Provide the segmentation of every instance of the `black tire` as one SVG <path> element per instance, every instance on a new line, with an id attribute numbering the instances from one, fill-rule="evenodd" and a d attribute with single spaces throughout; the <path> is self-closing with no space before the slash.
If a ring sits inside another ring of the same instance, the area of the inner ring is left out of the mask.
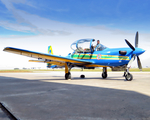
<path id="1" fill-rule="evenodd" d="M 105 79 L 107 78 L 107 73 L 105 72 L 103 73 L 102 74 L 102 78 Z"/>
<path id="2" fill-rule="evenodd" d="M 125 75 L 125 77 L 127 81 L 131 81 L 133 78 L 132 74 L 128 73 Z"/>
<path id="3" fill-rule="evenodd" d="M 85 75 L 81 75 L 80 78 L 85 78 Z"/>
<path id="4" fill-rule="evenodd" d="M 69 72 L 65 74 L 65 78 L 66 80 L 71 79 L 71 73 Z"/>

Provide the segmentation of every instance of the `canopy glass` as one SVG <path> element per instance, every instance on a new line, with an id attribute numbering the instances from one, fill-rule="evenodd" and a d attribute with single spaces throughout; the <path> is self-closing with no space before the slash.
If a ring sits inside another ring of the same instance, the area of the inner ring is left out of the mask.
<path id="1" fill-rule="evenodd" d="M 78 53 L 87 52 L 101 51 L 107 48 L 108 47 L 106 47 L 103 45 L 102 44 L 96 45 L 96 43 L 95 39 L 81 39 L 79 40 L 78 40 L 71 44 L 71 49 Z"/>

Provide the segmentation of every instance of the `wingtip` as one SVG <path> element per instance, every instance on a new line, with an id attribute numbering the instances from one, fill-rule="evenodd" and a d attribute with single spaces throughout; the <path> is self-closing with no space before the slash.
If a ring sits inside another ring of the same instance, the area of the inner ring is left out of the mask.
<path id="1" fill-rule="evenodd" d="M 10 47 L 6 47 L 2 50 L 5 51 Z"/>
<path id="2" fill-rule="evenodd" d="M 10 47 L 6 47 L 2 50 L 5 51 L 12 49 L 16 49 L 17 48 Z"/>
<path id="3" fill-rule="evenodd" d="M 8 52 L 12 50 L 17 49 L 17 48 L 10 47 L 6 47 L 2 50 Z"/>

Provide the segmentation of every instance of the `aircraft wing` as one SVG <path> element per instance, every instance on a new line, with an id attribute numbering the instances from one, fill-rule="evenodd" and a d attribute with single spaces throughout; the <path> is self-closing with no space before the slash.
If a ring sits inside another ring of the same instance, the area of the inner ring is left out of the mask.
<path id="1" fill-rule="evenodd" d="M 16 48 L 11 47 L 7 47 L 2 51 L 10 52 L 12 53 L 21 55 L 34 58 L 43 59 L 50 60 L 63 63 L 69 62 L 70 63 L 82 65 L 87 65 L 92 64 L 95 62 L 91 62 L 86 60 L 75 59 L 67 57 L 65 57 L 54 55 L 42 53 L 32 51 Z"/>

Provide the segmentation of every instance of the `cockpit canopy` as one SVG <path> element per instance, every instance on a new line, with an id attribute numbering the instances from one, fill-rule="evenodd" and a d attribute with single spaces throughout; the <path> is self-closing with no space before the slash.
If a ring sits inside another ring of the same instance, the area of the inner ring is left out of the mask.
<path id="1" fill-rule="evenodd" d="M 78 53 L 88 52 L 101 51 L 107 48 L 108 47 L 103 46 L 105 45 L 99 44 L 97 45 L 96 41 L 94 40 L 96 39 L 82 39 L 78 40 L 71 44 L 71 49 Z"/>

